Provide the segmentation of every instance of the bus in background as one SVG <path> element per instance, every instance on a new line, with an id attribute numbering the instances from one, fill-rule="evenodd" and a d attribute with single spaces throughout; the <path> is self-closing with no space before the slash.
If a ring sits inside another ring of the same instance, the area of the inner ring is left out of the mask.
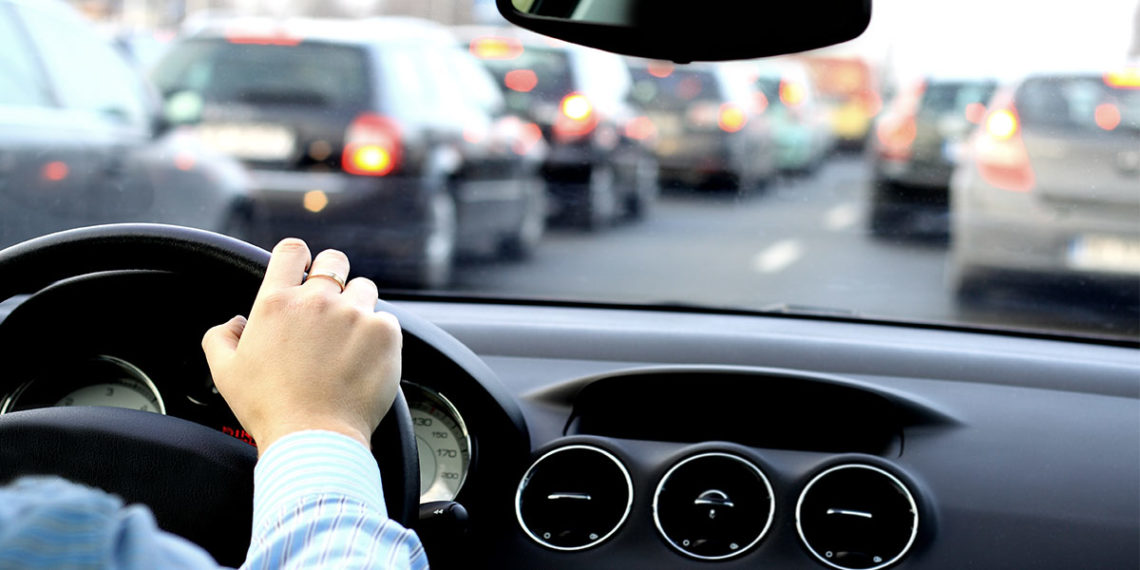
<path id="1" fill-rule="evenodd" d="M 875 69 L 864 59 L 857 56 L 808 54 L 798 58 L 807 66 L 815 84 L 820 104 L 832 129 L 837 147 L 850 150 L 861 150 L 866 142 L 873 120 L 883 106 L 878 77 Z"/>

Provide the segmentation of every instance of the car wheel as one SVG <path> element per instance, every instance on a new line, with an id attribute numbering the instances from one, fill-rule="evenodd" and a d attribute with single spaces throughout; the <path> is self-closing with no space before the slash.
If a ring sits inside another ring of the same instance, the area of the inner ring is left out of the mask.
<path id="1" fill-rule="evenodd" d="M 875 182 L 872 187 L 870 210 L 868 217 L 868 230 L 873 237 L 884 238 L 897 236 L 900 232 L 904 221 L 903 211 L 895 205 L 890 196 L 895 190 L 893 185 L 883 182 Z"/>
<path id="2" fill-rule="evenodd" d="M 581 203 L 577 218 L 580 225 L 589 230 L 598 230 L 612 225 L 617 216 L 618 204 L 616 174 L 614 167 L 609 164 L 600 164 L 591 168 L 587 186 L 585 199 Z"/>
<path id="3" fill-rule="evenodd" d="M 503 242 L 501 246 L 501 256 L 506 259 L 517 260 L 529 258 L 533 254 L 545 232 L 547 213 L 546 193 L 544 185 L 537 183 L 532 186 L 525 204 L 523 214 L 518 226 Z"/>
<path id="4" fill-rule="evenodd" d="M 423 261 L 411 283 L 415 287 L 434 289 L 444 288 L 450 285 L 454 264 L 457 230 L 457 215 L 454 197 L 448 191 L 439 191 L 432 196 L 429 211 L 431 232 L 425 242 Z"/>
<path id="5" fill-rule="evenodd" d="M 631 220 L 637 220 L 644 219 L 655 204 L 660 191 L 660 184 L 657 161 L 650 157 L 642 157 L 638 162 L 634 173 L 633 192 L 627 195 L 625 201 L 625 217 Z"/>

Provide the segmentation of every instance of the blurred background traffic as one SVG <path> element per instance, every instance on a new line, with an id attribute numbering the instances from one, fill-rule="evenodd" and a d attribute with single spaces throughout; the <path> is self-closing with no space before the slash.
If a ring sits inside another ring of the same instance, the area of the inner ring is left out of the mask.
<path id="1" fill-rule="evenodd" d="M 350 253 L 356 272 L 375 276 L 383 288 L 429 290 L 453 295 L 687 305 L 949 322 L 1140 337 L 1140 6 L 1128 0 L 1051 7 L 1014 2 L 877 0 L 871 28 L 861 39 L 821 51 L 745 62 L 679 64 L 634 59 L 566 44 L 509 27 L 489 0 L 260 1 L 256 0 L 0 0 L 0 246 L 69 227 L 120 221 L 172 222 L 220 231 L 267 247 L 288 234 Z"/>

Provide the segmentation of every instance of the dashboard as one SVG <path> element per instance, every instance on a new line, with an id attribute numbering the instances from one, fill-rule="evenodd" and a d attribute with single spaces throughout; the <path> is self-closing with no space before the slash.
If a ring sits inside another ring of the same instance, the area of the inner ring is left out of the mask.
<path id="1" fill-rule="evenodd" d="M 919 327 L 794 317 L 407 299 L 395 303 L 442 328 L 467 348 L 443 353 L 412 336 L 405 344 L 405 386 L 419 451 L 422 513 L 416 526 L 434 566 L 527 568 L 756 567 L 865 569 L 894 568 L 1140 568 L 1140 361 L 1136 348 Z M 0 350 L 9 366 L 0 381 L 3 412 L 54 405 L 114 405 L 173 415 L 249 440 L 212 387 L 198 344 L 204 329 L 248 308 L 223 291 L 165 275 L 130 272 L 62 282 L 14 305 L 0 327 Z"/>

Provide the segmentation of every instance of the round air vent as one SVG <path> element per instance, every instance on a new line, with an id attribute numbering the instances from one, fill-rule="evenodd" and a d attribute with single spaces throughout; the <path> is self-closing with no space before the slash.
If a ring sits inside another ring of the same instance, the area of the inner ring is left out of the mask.
<path id="1" fill-rule="evenodd" d="M 799 534 L 809 551 L 826 565 L 846 570 L 871 570 L 884 568 L 900 560 L 911 548 L 918 530 L 918 510 L 912 494 L 900 480 L 880 468 L 859 464 L 848 464 L 833 467 L 819 474 L 808 483 L 798 501 L 796 516 Z"/>
<path id="2" fill-rule="evenodd" d="M 521 481 L 516 494 L 516 513 L 520 524 L 528 536 L 540 544 L 553 549 L 566 551 L 586 549 L 601 543 L 617 531 L 628 516 L 632 502 L 633 489 L 629 473 L 621 462 L 607 451 L 589 445 L 570 445 L 550 451 L 539 458 L 528 470 Z"/>
<path id="3" fill-rule="evenodd" d="M 766 477 L 756 465 L 738 456 L 712 451 L 687 458 L 670 469 L 661 479 L 654 497 L 654 519 L 660 533 L 671 546 L 685 554 L 703 560 L 719 560 L 733 557 L 745 552 L 760 541 L 770 526 L 774 513 L 772 489 Z"/>

